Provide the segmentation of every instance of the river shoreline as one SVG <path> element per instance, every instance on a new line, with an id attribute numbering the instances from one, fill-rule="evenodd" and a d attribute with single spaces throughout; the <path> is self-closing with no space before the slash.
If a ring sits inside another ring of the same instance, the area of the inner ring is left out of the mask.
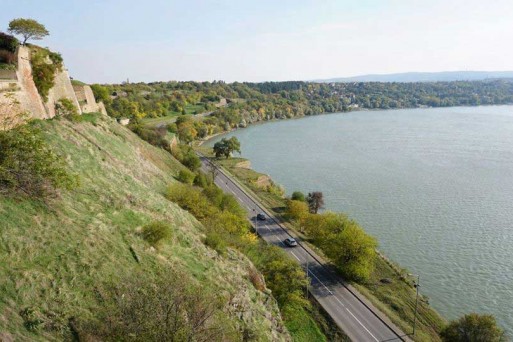
<path id="1" fill-rule="evenodd" d="M 512 225 L 511 204 L 511 179 L 505 176 L 510 175 L 511 153 L 510 147 L 513 107 L 506 105 L 493 105 L 406 110 L 365 111 L 366 113 L 347 112 L 337 116 L 323 115 L 310 121 L 273 125 L 237 132 L 245 157 L 251 160 L 254 168 L 263 171 L 291 191 L 327 191 L 329 209 L 347 212 L 364 226 L 367 231 L 378 238 L 386 255 L 422 275 L 423 285 L 422 292 L 430 296 L 434 306 L 450 320 L 470 311 L 496 314 L 499 322 L 510 333 L 511 311 L 504 303 L 512 283 L 509 271 L 506 276 L 501 270 L 511 270 L 504 260 L 511 260 L 511 235 L 507 228 Z M 476 291 L 484 283 L 489 284 L 484 291 Z M 271 150 L 266 150 L 266 146 L 276 146 Z M 317 183 L 305 181 L 308 177 Z"/>

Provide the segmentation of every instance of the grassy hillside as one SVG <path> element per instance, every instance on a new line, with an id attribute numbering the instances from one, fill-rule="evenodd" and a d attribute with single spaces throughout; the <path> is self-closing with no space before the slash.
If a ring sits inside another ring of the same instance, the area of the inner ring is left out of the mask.
<path id="1" fill-rule="evenodd" d="M 290 338 L 282 323 L 275 301 L 267 290 L 257 291 L 250 281 L 248 273 L 252 266 L 244 256 L 232 250 L 223 258 L 203 244 L 203 228 L 196 219 L 163 196 L 166 186 L 175 181 L 173 177 L 183 168 L 171 155 L 144 142 L 128 130 L 107 117 L 89 116 L 87 121 L 73 123 L 64 119 L 38 122 L 47 140 L 56 152 L 64 156 L 71 170 L 79 175 L 80 187 L 71 191 L 62 191 L 59 197 L 45 203 L 24 198 L 0 197 L 0 339 L 31 340 L 58 340 L 71 337 L 74 332 L 72 321 L 93 321 L 102 303 L 99 294 L 105 288 L 124 282 L 134 274 L 149 278 L 164 274 L 191 274 L 191 280 L 205 292 L 210 291 L 226 299 L 223 310 L 238 336 L 249 336 L 255 340 L 286 340 Z M 140 227 L 154 221 L 165 221 L 172 226 L 172 237 L 156 249 L 141 238 Z"/>

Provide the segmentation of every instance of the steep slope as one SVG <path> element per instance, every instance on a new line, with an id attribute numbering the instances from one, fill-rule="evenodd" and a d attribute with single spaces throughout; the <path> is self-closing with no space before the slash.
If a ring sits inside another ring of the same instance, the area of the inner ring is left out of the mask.
<path id="1" fill-rule="evenodd" d="M 164 198 L 163 193 L 168 184 L 175 182 L 174 177 L 183 167 L 165 151 L 150 146 L 128 130 L 105 116 L 87 116 L 87 122 L 73 123 L 64 119 L 38 122 L 51 146 L 60 154 L 65 156 L 72 171 L 80 175 L 80 187 L 72 191 L 63 191 L 59 197 L 46 204 L 34 200 L 0 197 L 0 340 L 58 340 L 71 336 L 71 319 L 85 320 L 94 317 L 99 304 L 95 291 L 105 285 L 114 284 L 134 273 L 154 276 L 162 270 L 172 269 L 190 274 L 196 283 L 203 288 L 208 288 L 228 299 L 223 309 L 241 334 L 253 336 L 255 340 L 288 340 L 289 336 L 283 325 L 275 302 L 268 290 L 257 291 L 249 280 L 248 272 L 253 267 L 245 257 L 232 250 L 223 258 L 203 244 L 203 227 L 190 214 Z M 143 240 L 137 232 L 142 226 L 156 220 L 170 223 L 173 227 L 171 240 L 156 250 Z"/>

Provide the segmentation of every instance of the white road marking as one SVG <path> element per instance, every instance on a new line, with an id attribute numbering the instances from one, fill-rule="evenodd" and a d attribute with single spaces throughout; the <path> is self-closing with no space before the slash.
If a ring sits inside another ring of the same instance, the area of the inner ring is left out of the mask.
<path id="1" fill-rule="evenodd" d="M 350 310 L 346 308 L 346 309 L 351 315 L 365 330 L 373 337 L 375 341 L 379 342 L 379 341 L 358 319 Z"/>
<path id="2" fill-rule="evenodd" d="M 293 253 L 295 252 L 291 252 L 291 253 L 298 261 L 302 261 Z"/>
<path id="3" fill-rule="evenodd" d="M 333 296 L 337 302 L 349 312 L 349 313 L 363 328 L 376 342 L 380 342 L 351 311 L 347 308 L 333 292 L 318 278 L 312 271 L 308 270 L 308 273 L 315 277 L 320 284 L 327 290 L 329 294 Z M 227 181 L 226 183 L 227 187 L 230 192 L 234 195 L 243 203 L 245 202 L 235 193 L 235 190 L 230 189 Z M 297 260 L 301 262 L 301 261 L 295 253 L 291 251 L 291 253 Z M 272 229 L 265 223 L 262 225 L 270 231 Z M 257 205 L 259 205 L 250 198 L 247 199 L 252 202 Z M 285 246 L 283 242 L 280 239 L 280 245 Z M 249 206 L 245 204 L 246 207 L 251 210 Z M 272 217 L 271 220 L 275 221 Z"/>

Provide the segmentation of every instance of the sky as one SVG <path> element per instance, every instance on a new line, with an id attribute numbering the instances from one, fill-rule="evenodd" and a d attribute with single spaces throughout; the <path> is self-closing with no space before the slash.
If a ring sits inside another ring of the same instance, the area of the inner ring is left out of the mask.
<path id="1" fill-rule="evenodd" d="M 158 0 L 1 0 L 0 31 L 6 31 L 9 21 L 14 18 L 33 18 L 45 25 L 51 35 L 38 43 L 61 53 L 71 76 L 88 83 L 118 83 L 128 79 L 132 82 L 177 80 L 214 81 L 264 81 L 309 80 L 379 73 L 479 70 L 490 71 L 513 70 L 513 0 L 253 0 L 190 0 L 186 1 Z"/>

